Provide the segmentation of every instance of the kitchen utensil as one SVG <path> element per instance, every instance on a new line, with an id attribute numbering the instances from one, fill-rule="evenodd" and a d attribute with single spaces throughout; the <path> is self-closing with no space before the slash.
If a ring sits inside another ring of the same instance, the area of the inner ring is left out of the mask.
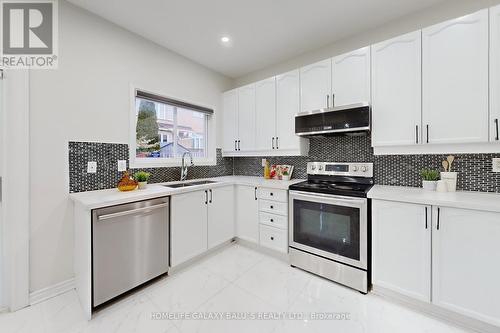
<path id="1" fill-rule="evenodd" d="M 438 180 L 440 181 L 437 181 L 436 191 L 439 192 L 447 192 L 448 190 L 448 185 L 447 181 L 443 180 Z"/>
<path id="2" fill-rule="evenodd" d="M 448 166 L 448 170 L 446 171 L 451 172 L 452 164 L 454 160 L 454 156 L 453 155 L 449 155 L 447 158 Z"/>
<path id="3" fill-rule="evenodd" d="M 442 162 L 442 166 L 443 166 L 445 172 L 449 171 L 448 170 L 448 168 L 449 164 L 447 160 L 443 160 Z"/>

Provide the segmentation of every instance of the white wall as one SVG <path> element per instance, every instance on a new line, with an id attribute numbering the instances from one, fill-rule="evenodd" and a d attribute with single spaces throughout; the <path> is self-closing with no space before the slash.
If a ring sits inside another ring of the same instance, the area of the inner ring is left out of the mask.
<path id="1" fill-rule="evenodd" d="M 128 143 L 130 87 L 131 83 L 189 101 L 215 107 L 216 113 L 220 111 L 221 101 L 221 92 L 228 89 L 232 83 L 230 79 L 218 74 L 78 8 L 64 1 L 59 1 L 59 70 L 33 70 L 30 74 L 30 187 L 31 206 L 30 249 L 30 290 L 35 291 L 58 283 L 73 277 L 73 230 L 72 205 L 68 195 L 68 160 L 67 149 L 68 141 L 90 141 Z M 221 127 L 218 123 L 218 143 L 222 142 Z"/>
<path id="2" fill-rule="evenodd" d="M 438 5 L 385 24 L 379 27 L 366 32 L 349 37 L 315 50 L 303 54 L 287 61 L 267 67 L 234 80 L 233 88 L 237 87 L 282 73 L 337 55 L 382 41 L 402 34 L 420 29 L 449 19 L 458 17 L 500 3 L 500 0 L 448 0 Z"/>

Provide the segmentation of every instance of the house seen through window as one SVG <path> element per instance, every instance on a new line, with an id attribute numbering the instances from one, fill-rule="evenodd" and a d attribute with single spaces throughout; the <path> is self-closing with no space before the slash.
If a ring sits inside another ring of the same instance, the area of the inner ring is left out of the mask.
<path id="1" fill-rule="evenodd" d="M 208 129 L 208 121 L 213 111 L 208 109 L 138 91 L 137 90 L 135 103 L 136 115 L 136 159 L 158 159 L 179 158 L 186 152 L 190 152 L 194 158 L 203 158 L 207 157 Z"/>

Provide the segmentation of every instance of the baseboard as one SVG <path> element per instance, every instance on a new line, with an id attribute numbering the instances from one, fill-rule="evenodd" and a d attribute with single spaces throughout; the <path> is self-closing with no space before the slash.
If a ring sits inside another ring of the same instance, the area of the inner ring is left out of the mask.
<path id="1" fill-rule="evenodd" d="M 6 312 L 8 312 L 8 307 L 4 306 L 0 306 L 0 314 Z"/>
<path id="2" fill-rule="evenodd" d="M 288 253 L 284 253 L 271 249 L 264 247 L 259 244 L 243 239 L 236 237 L 235 239 L 236 243 L 249 248 L 266 255 L 271 256 L 277 259 L 288 263 L 289 262 L 289 258 Z"/>
<path id="3" fill-rule="evenodd" d="M 76 279 L 72 278 L 67 280 L 45 288 L 35 291 L 30 293 L 29 297 L 29 301 L 30 305 L 33 305 L 41 302 L 61 294 L 76 288 L 75 287 L 75 280 Z"/>

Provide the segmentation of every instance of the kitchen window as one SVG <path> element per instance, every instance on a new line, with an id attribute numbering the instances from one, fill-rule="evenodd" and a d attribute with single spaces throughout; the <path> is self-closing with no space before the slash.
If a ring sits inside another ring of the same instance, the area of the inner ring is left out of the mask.
<path id="1" fill-rule="evenodd" d="M 181 159 L 184 153 L 191 153 L 194 163 L 200 165 L 215 164 L 214 154 L 216 149 L 212 149 L 211 133 L 213 110 L 208 108 L 165 97 L 140 90 L 134 90 L 134 99 L 132 115 L 130 146 L 131 167 L 155 167 L 180 165 Z"/>

